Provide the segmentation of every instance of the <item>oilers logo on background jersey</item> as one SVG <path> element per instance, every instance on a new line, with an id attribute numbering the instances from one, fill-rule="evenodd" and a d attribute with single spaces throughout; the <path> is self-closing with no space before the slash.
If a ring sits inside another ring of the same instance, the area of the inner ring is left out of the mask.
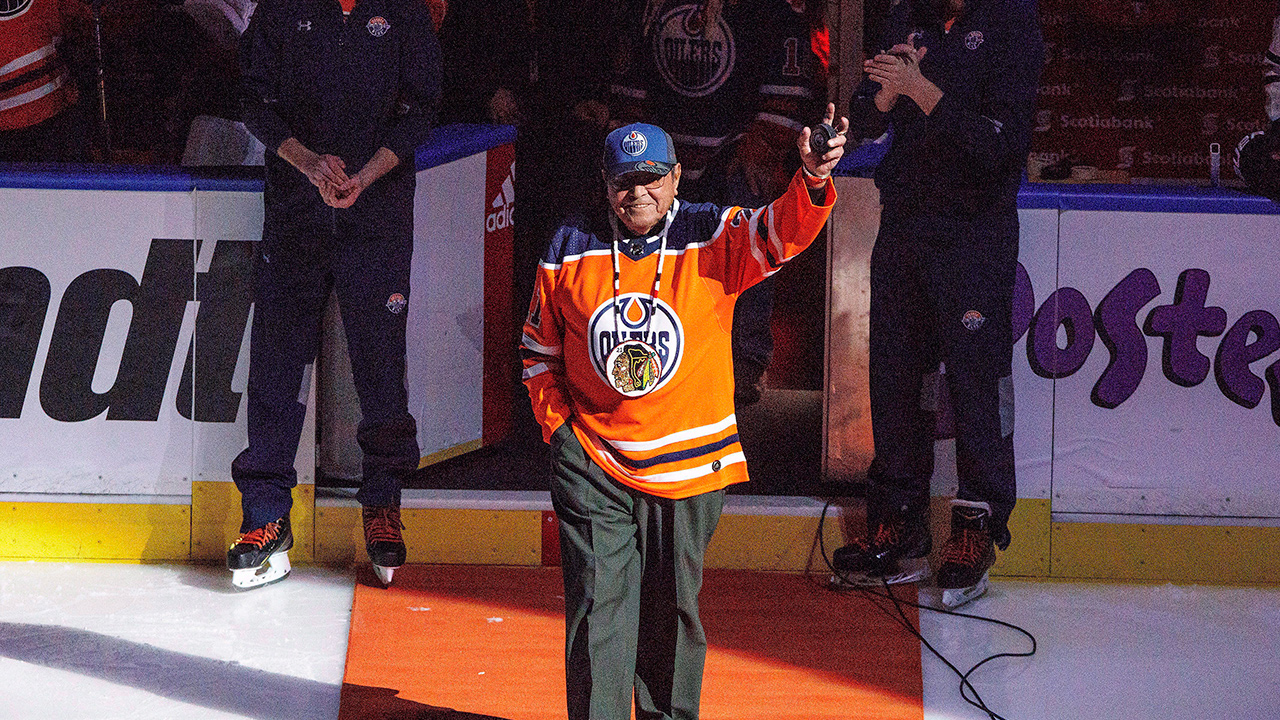
<path id="1" fill-rule="evenodd" d="M 666 82 L 675 92 L 688 97 L 701 97 L 711 94 L 721 87 L 731 75 L 736 61 L 736 51 L 733 34 L 723 16 L 717 14 L 711 27 L 705 27 L 701 3 L 690 3 L 671 8 L 658 20 L 653 33 L 653 54 L 657 61 L 657 67 Z"/>
<path id="2" fill-rule="evenodd" d="M 0 0 L 0 20 L 6 20 L 17 17 L 27 11 L 31 7 L 33 0 Z"/>
<path id="3" fill-rule="evenodd" d="M 661 299 L 652 300 L 646 293 L 627 293 L 619 296 L 617 306 L 622 310 L 615 327 L 614 303 L 612 296 L 597 307 L 591 316 L 588 327 L 591 361 L 601 381 L 610 387 L 633 386 L 644 393 L 659 389 L 668 382 L 678 369 L 683 355 L 685 340 L 683 326 L 673 308 Z M 651 346 L 656 353 L 658 361 L 656 368 L 642 358 L 635 362 L 624 362 L 629 356 L 625 354 L 610 363 L 610 357 L 616 345 L 629 340 L 637 340 Z"/>

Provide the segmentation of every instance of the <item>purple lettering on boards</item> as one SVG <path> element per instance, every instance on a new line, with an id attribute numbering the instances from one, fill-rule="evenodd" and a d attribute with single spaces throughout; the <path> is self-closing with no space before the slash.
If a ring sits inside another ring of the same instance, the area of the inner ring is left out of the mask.
<path id="1" fill-rule="evenodd" d="M 1193 387 L 1206 379 L 1210 367 L 1210 360 L 1197 349 L 1196 342 L 1199 336 L 1219 336 L 1226 327 L 1227 315 L 1222 307 L 1205 307 L 1210 278 L 1209 273 L 1202 269 L 1187 269 L 1180 275 L 1173 304 L 1155 307 L 1148 316 L 1144 330 L 1148 335 L 1162 337 L 1164 341 L 1162 363 L 1165 375 L 1172 382 L 1184 387 Z"/>
<path id="2" fill-rule="evenodd" d="M 1091 309 L 1087 299 L 1077 289 L 1064 287 L 1051 294 L 1041 306 L 1032 323 L 1027 344 L 1027 354 L 1031 369 L 1043 378 L 1063 378 L 1072 375 L 1082 367 L 1093 347 L 1095 338 Z M 1058 347 L 1057 334 L 1060 325 L 1066 332 L 1066 347 Z"/>
<path id="3" fill-rule="evenodd" d="M 1263 380 L 1250 371 L 1249 364 L 1263 358 L 1280 349 L 1280 323 L 1271 313 L 1261 310 L 1254 310 L 1241 317 L 1224 336 L 1219 346 L 1214 363 L 1215 378 L 1220 389 L 1227 398 L 1246 408 L 1255 408 L 1261 401 L 1265 388 Z M 1253 342 L 1249 342 L 1250 336 L 1257 337 Z"/>
<path id="4" fill-rule="evenodd" d="M 1146 339 L 1136 320 L 1138 311 L 1161 293 L 1159 283 L 1152 271 L 1144 267 L 1133 271 L 1116 285 L 1099 303 L 1095 315 L 1095 325 L 1099 336 L 1110 352 L 1110 362 L 1092 389 L 1091 398 L 1094 405 L 1113 410 L 1130 397 L 1136 390 L 1144 376 L 1148 358 Z"/>

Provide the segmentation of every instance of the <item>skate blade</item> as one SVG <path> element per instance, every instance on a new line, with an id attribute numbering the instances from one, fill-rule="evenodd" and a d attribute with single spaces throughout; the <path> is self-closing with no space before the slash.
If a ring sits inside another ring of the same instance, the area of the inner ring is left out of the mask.
<path id="1" fill-rule="evenodd" d="M 864 588 L 879 587 L 883 584 L 891 585 L 917 582 L 927 578 L 930 573 L 927 558 L 901 560 L 894 571 L 883 576 L 853 572 L 833 574 L 828 581 L 833 588 Z"/>
<path id="2" fill-rule="evenodd" d="M 394 573 L 397 568 L 381 566 L 375 564 L 373 567 L 375 574 L 384 587 L 389 586 L 392 582 Z"/>
<path id="3" fill-rule="evenodd" d="M 985 573 L 978 583 L 972 586 L 961 588 L 942 588 L 942 606 L 950 611 L 962 606 L 985 595 L 989 588 L 988 577 Z"/>
<path id="4" fill-rule="evenodd" d="M 885 575 L 884 582 L 891 585 L 918 582 L 926 579 L 931 575 L 927 557 L 920 558 L 899 560 L 897 571 Z"/>
<path id="5" fill-rule="evenodd" d="M 832 574 L 829 579 L 829 586 L 836 589 L 848 589 L 878 587 L 882 584 L 880 578 L 861 573 L 852 572 Z"/>
<path id="6" fill-rule="evenodd" d="M 253 589 L 277 582 L 288 576 L 291 570 L 291 565 L 289 561 L 287 551 L 282 551 L 271 555 L 265 563 L 256 567 L 233 570 L 232 583 L 234 587 L 244 590 Z"/>

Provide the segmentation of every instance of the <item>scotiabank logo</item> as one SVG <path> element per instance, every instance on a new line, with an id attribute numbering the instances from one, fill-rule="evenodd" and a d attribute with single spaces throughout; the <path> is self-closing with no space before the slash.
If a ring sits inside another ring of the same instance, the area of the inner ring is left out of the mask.
<path id="1" fill-rule="evenodd" d="M 485 226 L 487 232 L 493 232 L 513 226 L 513 215 L 515 198 L 514 183 L 514 177 L 515 167 L 513 163 L 499 190 L 489 203 L 489 212 L 486 217 Z"/>
<path id="2" fill-rule="evenodd" d="M 153 239 L 140 280 L 124 270 L 104 268 L 89 270 L 74 278 L 62 293 L 55 317 L 50 321 L 51 284 L 46 274 L 33 267 L 0 267 L 0 420 L 39 411 L 24 405 L 31 382 L 39 382 L 39 409 L 55 421 L 81 422 L 106 414 L 106 420 L 158 421 L 177 351 L 184 352 L 184 364 L 174 405 L 183 418 L 204 422 L 235 423 L 243 394 L 232 389 L 232 379 L 246 334 L 251 304 L 252 243 L 246 242 L 219 242 L 211 248 L 207 268 L 198 273 L 190 239 Z M 117 334 L 107 335 L 113 307 L 124 300 L 130 311 L 123 347 L 104 348 L 104 343 L 119 343 Z M 198 302 L 193 338 L 183 347 L 178 347 L 185 315 L 191 302 Z M 103 357 L 120 357 L 111 388 L 94 390 L 95 380 L 113 375 L 112 368 L 99 368 Z M 42 368 L 35 366 L 40 342 L 49 322 L 53 326 Z"/>

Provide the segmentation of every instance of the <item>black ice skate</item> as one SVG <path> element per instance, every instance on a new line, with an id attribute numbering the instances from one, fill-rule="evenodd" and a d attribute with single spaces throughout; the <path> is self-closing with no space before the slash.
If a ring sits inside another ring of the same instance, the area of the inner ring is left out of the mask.
<path id="1" fill-rule="evenodd" d="M 402 538 L 401 531 L 404 527 L 400 519 L 400 507 L 371 507 L 367 506 L 362 508 L 363 525 L 368 556 L 374 567 L 375 573 L 384 586 L 391 585 L 394 571 L 404 564 L 406 557 L 406 548 Z"/>
<path id="2" fill-rule="evenodd" d="M 996 559 L 995 549 L 990 530 L 991 513 L 988 503 L 954 500 L 952 507 L 951 535 L 942 551 L 936 581 L 942 592 L 942 604 L 949 609 L 957 608 L 985 594 L 988 588 L 988 571 Z"/>
<path id="3" fill-rule="evenodd" d="M 928 527 L 924 522 L 898 517 L 880 521 L 869 540 L 863 539 L 834 551 L 832 560 L 836 573 L 832 578 L 832 583 L 837 585 L 868 586 L 914 582 L 926 578 L 929 573 L 927 557 L 932 549 L 932 542 Z"/>
<path id="4" fill-rule="evenodd" d="M 242 589 L 251 589 L 283 580 L 292 571 L 287 554 L 293 544 L 293 540 L 288 515 L 240 535 L 227 552 L 227 567 L 233 572 L 232 582 L 235 587 Z"/>

